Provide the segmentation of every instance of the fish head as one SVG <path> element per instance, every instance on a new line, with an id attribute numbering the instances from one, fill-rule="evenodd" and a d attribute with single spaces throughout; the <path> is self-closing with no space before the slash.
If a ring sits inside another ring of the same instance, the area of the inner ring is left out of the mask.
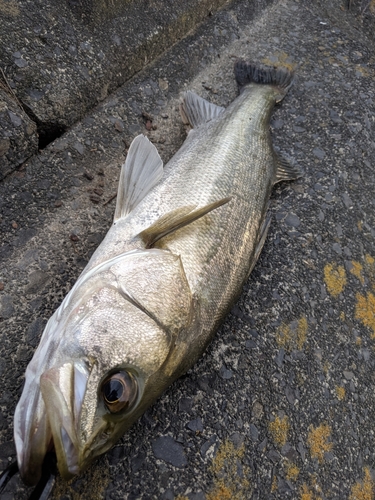
<path id="1" fill-rule="evenodd" d="M 163 250 L 147 250 L 141 255 L 136 253 L 121 259 L 114 259 L 77 283 L 55 314 L 48 323 L 40 344 L 26 372 L 25 386 L 15 414 L 15 439 L 20 473 L 26 483 L 35 484 L 39 479 L 44 458 L 50 447 L 55 449 L 60 474 L 67 480 L 85 470 L 95 458 L 110 449 L 130 426 L 159 395 L 165 388 L 165 378 L 159 386 L 156 382 L 170 352 L 177 334 L 189 321 L 191 313 L 191 293 L 179 258 Z"/>

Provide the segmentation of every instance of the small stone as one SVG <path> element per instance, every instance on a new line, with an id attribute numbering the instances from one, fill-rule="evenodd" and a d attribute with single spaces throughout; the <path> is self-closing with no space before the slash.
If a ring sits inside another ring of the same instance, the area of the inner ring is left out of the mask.
<path id="1" fill-rule="evenodd" d="M 303 462 L 304 460 L 305 462 L 305 456 L 306 458 L 307 451 L 303 445 L 302 442 L 299 442 L 297 447 L 298 451 L 299 452 Z"/>
<path id="2" fill-rule="evenodd" d="M 218 436 L 214 433 L 202 446 L 200 450 L 202 457 L 206 458 L 207 459 L 212 459 L 214 456 L 218 447 Z"/>
<path id="3" fill-rule="evenodd" d="M 245 436 L 242 434 L 238 432 L 234 432 L 229 438 L 230 440 L 234 445 L 236 449 L 239 449 L 243 444 L 245 440 Z"/>
<path id="4" fill-rule="evenodd" d="M 342 199 L 344 204 L 348 209 L 352 207 L 353 205 L 352 201 L 348 193 L 343 193 L 342 195 Z"/>
<path id="5" fill-rule="evenodd" d="M 193 402 L 191 398 L 181 398 L 181 400 L 179 402 L 179 411 L 183 411 L 188 413 L 191 411 Z"/>
<path id="6" fill-rule="evenodd" d="M 254 440 L 254 442 L 258 441 L 259 434 L 259 430 L 257 428 L 254 424 L 250 424 L 250 436 L 253 442 Z"/>
<path id="7" fill-rule="evenodd" d="M 54 204 L 54 205 L 56 208 L 62 206 L 62 201 L 60 200 L 56 200 Z"/>
<path id="8" fill-rule="evenodd" d="M 194 432 L 202 432 L 203 430 L 203 423 L 200 417 L 199 417 L 196 419 L 191 421 L 187 424 L 187 428 Z"/>
<path id="9" fill-rule="evenodd" d="M 118 119 L 114 122 L 114 128 L 119 132 L 123 132 L 124 130 L 124 125 L 122 121 Z"/>
<path id="10" fill-rule="evenodd" d="M 322 159 L 325 157 L 325 152 L 320 148 L 314 148 L 312 152 L 313 152 L 313 153 L 317 158 Z"/>
<path id="11" fill-rule="evenodd" d="M 1 156 L 5 155 L 8 151 L 10 147 L 10 139 L 8 138 L 1 138 L 0 141 L 0 156 Z"/>
<path id="12" fill-rule="evenodd" d="M 291 213 L 286 217 L 285 222 L 288 226 L 295 227 L 295 228 L 300 226 L 300 220 L 295 214 Z"/>
<path id="13" fill-rule="evenodd" d="M 245 348 L 248 349 L 252 349 L 257 347 L 257 344 L 251 339 L 247 339 L 249 340 L 246 340 L 245 344 Z"/>
<path id="14" fill-rule="evenodd" d="M 332 246 L 332 248 L 336 253 L 340 255 L 342 254 L 342 250 L 341 245 L 337 244 L 339 243 L 334 243 Z"/>
<path id="15" fill-rule="evenodd" d="M 16 58 L 14 62 L 19 68 L 23 68 L 28 66 L 28 62 L 22 58 Z"/>
<path id="16" fill-rule="evenodd" d="M 28 92 L 30 97 L 35 101 L 37 102 L 38 101 L 44 96 L 44 92 L 34 89 L 30 89 Z"/>
<path id="17" fill-rule="evenodd" d="M 294 125 L 293 127 L 293 131 L 297 133 L 302 133 L 306 131 L 306 129 L 302 127 Z"/>
<path id="18" fill-rule="evenodd" d="M 220 368 L 219 375 L 222 379 L 227 380 L 231 379 L 233 375 L 233 372 L 229 369 L 227 369 L 224 365 Z"/>
<path id="19" fill-rule="evenodd" d="M 5 287 L 4 283 L 2 282 L 0 282 L 0 291 L 3 291 Z"/>
<path id="20" fill-rule="evenodd" d="M 182 445 L 176 442 L 172 437 L 168 436 L 162 436 L 155 440 L 152 444 L 152 449 L 154 454 L 156 458 L 163 460 L 168 463 L 176 467 L 181 468 L 187 466 L 187 460 Z"/>
<path id="21" fill-rule="evenodd" d="M 12 124 L 16 127 L 18 127 L 22 125 L 22 120 L 19 116 L 12 112 L 13 111 L 8 110 L 8 114 Z"/>
<path id="22" fill-rule="evenodd" d="M 83 155 L 85 149 L 83 145 L 82 143 L 81 145 L 81 143 L 77 141 L 73 146 L 73 148 L 77 151 L 78 151 L 79 154 Z"/>
<path id="23" fill-rule="evenodd" d="M 41 334 L 42 334 L 45 323 L 42 318 L 37 318 L 30 324 L 26 332 L 26 339 L 27 343 L 33 347 L 37 347 Z"/>
<path id="24" fill-rule="evenodd" d="M 258 447 L 258 451 L 263 452 L 267 445 L 268 441 L 268 440 L 266 437 L 259 445 Z"/>
<path id="25" fill-rule="evenodd" d="M 274 120 L 271 124 L 271 126 L 275 129 L 279 129 L 284 126 L 284 121 L 281 119 L 278 119 Z"/>
<path id="26" fill-rule="evenodd" d="M 161 79 L 158 80 L 159 88 L 164 91 L 166 91 L 167 90 L 169 85 L 167 80 L 159 78 Z"/>
<path id="27" fill-rule="evenodd" d="M 29 281 L 27 286 L 25 289 L 25 293 L 28 294 L 32 294 L 40 292 L 41 289 L 43 289 L 49 280 L 49 274 L 41 270 L 37 270 L 32 272 L 29 274 Z"/>
<path id="28" fill-rule="evenodd" d="M 282 348 L 281 348 L 278 353 L 276 357 L 275 356 L 275 361 L 277 365 L 277 366 L 281 367 L 283 363 L 285 354 L 285 350 Z"/>
<path id="29" fill-rule="evenodd" d="M 351 371 L 343 371 L 343 376 L 344 374 L 345 379 L 350 380 L 352 380 L 355 376 L 353 372 Z"/>
<path id="30" fill-rule="evenodd" d="M 70 240 L 74 242 L 75 242 L 79 241 L 79 237 L 75 234 L 74 233 L 70 234 Z"/>
<path id="31" fill-rule="evenodd" d="M 254 402 L 252 409 L 252 413 L 254 418 L 257 419 L 261 418 L 263 414 L 263 407 L 261 403 L 257 401 Z"/>
<path id="32" fill-rule="evenodd" d="M 280 458 L 280 455 L 278 451 L 274 449 L 271 449 L 268 454 L 268 458 L 273 462 L 275 463 L 279 462 Z"/>
<path id="33" fill-rule="evenodd" d="M 85 177 L 89 180 L 93 180 L 94 176 L 89 172 L 85 171 L 84 174 Z"/>
<path id="34" fill-rule="evenodd" d="M 287 385 L 285 389 L 285 394 L 289 403 L 293 406 L 296 398 L 295 396 L 295 393 L 291 387 Z"/>
<path id="35" fill-rule="evenodd" d="M 90 200 L 95 204 L 99 204 L 101 200 L 101 199 L 98 195 L 94 194 L 91 194 L 90 196 Z"/>
<path id="36" fill-rule="evenodd" d="M 12 221 L 12 224 L 11 224 L 14 229 L 17 229 L 18 227 L 18 225 L 16 221 Z"/>
<path id="37" fill-rule="evenodd" d="M 0 318 L 4 318 L 5 319 L 9 318 L 13 315 L 14 309 L 13 300 L 11 296 L 9 295 L 3 295 L 0 300 Z"/>
<path id="38" fill-rule="evenodd" d="M 370 357 L 370 350 L 366 348 L 365 348 L 363 349 L 362 350 L 362 355 L 363 357 L 366 362 L 369 361 Z M 1 282 L 0 284 L 0 291 L 1 289 Z"/>

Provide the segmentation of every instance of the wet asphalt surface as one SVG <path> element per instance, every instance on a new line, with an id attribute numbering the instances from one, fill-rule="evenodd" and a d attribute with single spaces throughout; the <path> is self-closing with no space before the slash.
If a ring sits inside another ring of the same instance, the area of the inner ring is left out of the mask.
<path id="1" fill-rule="evenodd" d="M 180 94 L 188 88 L 217 104 L 225 106 L 237 96 L 232 65 L 237 57 L 295 68 L 296 82 L 283 102 L 274 112 L 271 123 L 275 148 L 285 157 L 301 166 L 306 174 L 296 182 L 277 185 L 271 200 L 272 223 L 264 250 L 237 303 L 200 361 L 153 405 L 118 444 L 79 478 L 67 485 L 58 479 L 52 498 L 200 500 L 249 499 L 370 499 L 375 497 L 374 395 L 375 291 L 374 211 L 375 197 L 375 125 L 374 40 L 351 13 L 334 4 L 328 9 L 303 2 L 287 0 L 254 9 L 245 2 L 235 2 L 223 11 L 208 18 L 204 24 L 137 75 L 59 139 L 0 184 L 2 246 L 1 250 L 0 435 L 0 464 L 3 469 L 16 456 L 12 436 L 12 416 L 21 390 L 24 371 L 47 321 L 78 276 L 111 224 L 119 169 L 132 138 L 142 131 L 154 142 L 165 162 L 181 146 L 185 133 L 177 112 Z M 27 498 L 30 491 L 15 477 L 2 498 Z"/>

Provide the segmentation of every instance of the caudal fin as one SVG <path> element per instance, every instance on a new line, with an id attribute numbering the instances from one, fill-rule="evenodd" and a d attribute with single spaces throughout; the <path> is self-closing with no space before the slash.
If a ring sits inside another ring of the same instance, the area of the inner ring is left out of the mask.
<path id="1" fill-rule="evenodd" d="M 276 87 L 278 92 L 276 99 L 277 102 L 281 101 L 288 91 L 293 82 L 294 74 L 284 67 L 273 67 L 250 63 L 240 60 L 236 62 L 234 70 L 237 83 L 239 87 L 240 91 L 247 85 L 252 83 L 270 85 Z"/>

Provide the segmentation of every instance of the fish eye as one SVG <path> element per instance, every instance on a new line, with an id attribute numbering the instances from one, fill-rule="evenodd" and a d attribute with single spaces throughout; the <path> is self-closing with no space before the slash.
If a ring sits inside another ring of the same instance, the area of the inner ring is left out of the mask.
<path id="1" fill-rule="evenodd" d="M 101 388 L 102 396 L 107 407 L 111 413 L 116 413 L 122 410 L 130 408 L 134 402 L 138 393 L 138 388 L 136 380 L 130 372 L 123 371 L 112 374 L 104 380 Z"/>

